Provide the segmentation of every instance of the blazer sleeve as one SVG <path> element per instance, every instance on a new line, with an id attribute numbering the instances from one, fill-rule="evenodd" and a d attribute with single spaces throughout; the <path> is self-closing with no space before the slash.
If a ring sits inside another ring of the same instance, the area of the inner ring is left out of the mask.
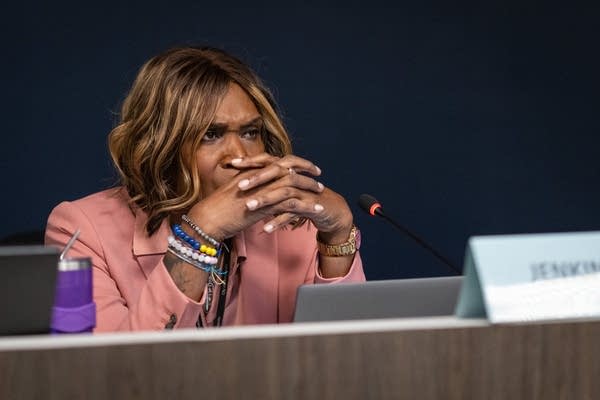
<path id="1" fill-rule="evenodd" d="M 314 248 L 313 252 L 311 256 L 310 263 L 305 280 L 305 283 L 337 283 L 360 282 L 366 281 L 361 257 L 359 250 L 355 254 L 351 266 L 348 272 L 343 277 L 327 278 L 323 277 L 320 273 L 319 262 L 319 255 L 316 244 L 316 236 L 317 230 L 311 222 L 309 227 L 308 234 L 303 236 L 306 243 L 306 248 Z"/>
<path id="2" fill-rule="evenodd" d="M 319 267 L 318 266 L 319 260 L 318 251 L 316 257 L 316 265 L 314 279 L 314 283 L 339 283 L 358 282 L 362 282 L 366 281 L 366 279 L 363 268 L 362 261 L 359 251 L 357 251 L 354 256 L 352 264 L 347 274 L 341 277 L 331 278 L 326 278 L 321 276 Z"/>
<path id="3" fill-rule="evenodd" d="M 122 265 L 114 265 L 116 261 L 111 259 L 111 265 L 107 263 L 108 248 L 104 248 L 102 239 L 93 223 L 83 210 L 74 203 L 64 202 L 56 207 L 49 216 L 46 229 L 45 241 L 47 245 L 55 245 L 62 248 L 72 236 L 76 229 L 80 229 L 81 233 L 69 252 L 69 257 L 90 257 L 92 261 L 94 298 L 97 308 L 97 323 L 94 332 L 113 331 L 150 330 L 184 327 L 195 327 L 202 305 L 188 298 L 175 285 L 162 261 L 162 255 L 154 256 L 156 265 L 147 277 L 144 276 L 136 262 L 130 248 L 121 255 Z M 128 286 L 135 281 L 139 290 L 131 289 L 127 296 L 120 290 L 119 283 L 123 286 Z M 120 281 L 115 280 L 116 271 L 111 270 L 115 268 L 121 268 Z M 123 268 L 130 268 L 126 272 Z M 125 277 L 129 282 L 124 282 Z"/>

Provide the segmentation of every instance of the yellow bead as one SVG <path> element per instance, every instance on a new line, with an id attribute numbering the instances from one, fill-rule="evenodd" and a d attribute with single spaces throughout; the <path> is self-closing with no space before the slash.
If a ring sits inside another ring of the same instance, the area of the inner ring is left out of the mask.
<path id="1" fill-rule="evenodd" d="M 201 252 L 206 253 L 207 249 L 207 246 L 205 245 L 201 245 L 200 250 Z"/>

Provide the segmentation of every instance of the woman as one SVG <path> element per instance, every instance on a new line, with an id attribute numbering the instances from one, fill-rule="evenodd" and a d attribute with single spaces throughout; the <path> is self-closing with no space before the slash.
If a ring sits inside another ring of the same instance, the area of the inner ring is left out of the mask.
<path id="1" fill-rule="evenodd" d="M 77 201 L 60 203 L 50 214 L 46 231 L 46 244 L 64 246 L 77 228 L 82 232 L 68 255 L 92 257 L 95 301 L 97 305 L 97 331 L 131 330 L 286 322 L 292 320 L 296 289 L 300 284 L 360 281 L 365 280 L 359 253 L 360 235 L 353 223 L 351 211 L 343 198 L 317 181 L 321 170 L 311 162 L 291 154 L 291 145 L 269 92 L 248 67 L 223 51 L 211 48 L 176 48 L 154 57 L 142 67 L 123 105 L 120 124 L 109 135 L 110 152 L 123 186 L 97 193 Z"/>

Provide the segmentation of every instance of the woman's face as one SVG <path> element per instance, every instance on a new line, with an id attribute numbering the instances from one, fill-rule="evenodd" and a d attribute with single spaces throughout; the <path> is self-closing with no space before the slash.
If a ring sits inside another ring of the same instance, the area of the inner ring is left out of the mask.
<path id="1" fill-rule="evenodd" d="M 206 197 L 212 193 L 219 187 L 241 172 L 230 163 L 232 159 L 256 155 L 265 151 L 264 145 L 261 134 L 263 125 L 262 119 L 257 109 L 251 99 L 239 85 L 231 83 L 226 94 L 217 108 L 214 120 L 204 136 L 196 154 L 196 158 L 202 186 L 202 197 Z"/>

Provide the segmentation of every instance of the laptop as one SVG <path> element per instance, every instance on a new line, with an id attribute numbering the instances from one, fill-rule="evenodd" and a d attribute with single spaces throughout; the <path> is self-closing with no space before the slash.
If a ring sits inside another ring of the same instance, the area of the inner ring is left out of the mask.
<path id="1" fill-rule="evenodd" d="M 360 283 L 316 284 L 303 285 L 298 288 L 294 318 L 294 322 L 304 322 L 346 320 L 387 318 L 402 318 L 453 315 L 462 281 L 462 276 L 370 281 Z"/>
<path id="2" fill-rule="evenodd" d="M 29 246 L 0 246 L 0 316 L 0 335 L 37 334 L 49 332 L 51 312 L 54 300 L 57 271 L 57 264 L 59 256 L 59 249 L 40 245 L 31 245 Z"/>

